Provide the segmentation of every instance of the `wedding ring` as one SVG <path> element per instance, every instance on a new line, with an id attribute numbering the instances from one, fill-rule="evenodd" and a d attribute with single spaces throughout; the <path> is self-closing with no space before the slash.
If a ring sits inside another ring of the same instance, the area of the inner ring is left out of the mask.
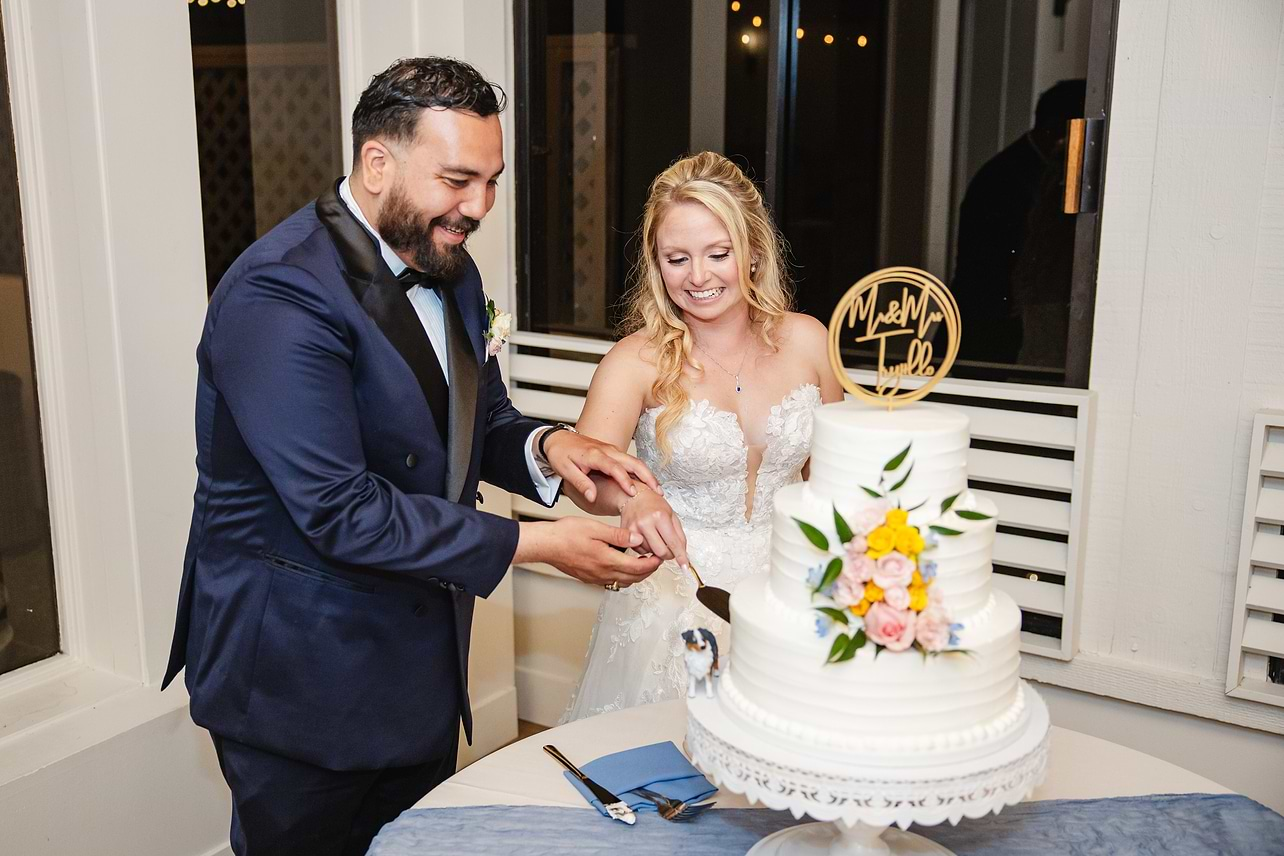
<path id="1" fill-rule="evenodd" d="M 605 589 L 609 591 L 616 592 L 620 591 L 620 586 L 617 580 L 605 585 Z"/>

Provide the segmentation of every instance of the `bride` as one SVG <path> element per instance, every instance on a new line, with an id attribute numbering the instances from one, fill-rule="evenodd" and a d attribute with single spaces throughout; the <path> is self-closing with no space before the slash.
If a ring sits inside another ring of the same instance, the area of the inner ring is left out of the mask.
<path id="1" fill-rule="evenodd" d="M 703 626 L 717 634 L 720 652 L 730 652 L 728 626 L 696 601 L 692 564 L 707 584 L 731 590 L 742 579 L 767 569 L 774 492 L 800 478 L 809 454 L 813 409 L 821 403 L 840 400 L 843 393 L 828 364 L 826 327 L 810 316 L 792 312 L 781 240 L 753 183 L 727 158 L 707 151 L 678 161 L 654 179 L 644 211 L 639 259 L 629 300 L 629 335 L 612 347 L 595 372 L 577 430 L 623 449 L 634 439 L 638 455 L 660 479 L 663 495 L 641 486 L 633 498 L 607 480 L 595 480 L 598 491 L 593 513 L 621 516 L 621 524 L 643 535 L 646 549 L 666 561 L 647 580 L 605 595 L 590 642 L 584 674 L 562 722 L 686 694 L 682 631 Z"/>

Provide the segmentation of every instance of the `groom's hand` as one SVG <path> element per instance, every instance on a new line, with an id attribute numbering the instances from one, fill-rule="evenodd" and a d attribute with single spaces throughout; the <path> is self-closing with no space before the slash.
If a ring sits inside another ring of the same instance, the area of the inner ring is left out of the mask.
<path id="1" fill-rule="evenodd" d="M 618 584 L 621 588 L 643 580 L 659 566 L 661 560 L 653 556 L 630 556 L 621 549 L 641 546 L 642 537 L 625 529 L 587 518 L 568 517 L 552 522 L 521 522 L 517 550 L 513 560 L 514 564 L 536 561 L 550 563 L 569 576 L 594 585 Z"/>
<path id="2" fill-rule="evenodd" d="M 596 501 L 597 488 L 589 474 L 599 472 L 613 480 L 630 496 L 634 496 L 638 489 L 633 483 L 634 478 L 660 493 L 659 484 L 649 469 L 643 462 L 611 445 L 589 437 L 569 431 L 557 431 L 547 437 L 544 449 L 548 465 L 590 504 Z"/>

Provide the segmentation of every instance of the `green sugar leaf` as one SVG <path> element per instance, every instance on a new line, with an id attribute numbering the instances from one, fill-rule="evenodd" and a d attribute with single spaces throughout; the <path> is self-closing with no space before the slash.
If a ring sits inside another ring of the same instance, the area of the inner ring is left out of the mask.
<path id="1" fill-rule="evenodd" d="M 829 543 L 827 537 L 815 527 L 796 518 L 793 518 L 809 541 L 818 549 L 824 551 L 828 551 L 829 547 Z"/>
<path id="2" fill-rule="evenodd" d="M 832 645 L 826 661 L 827 664 L 837 662 L 839 657 L 845 652 L 849 637 L 841 633 L 834 641 Z"/>
<path id="3" fill-rule="evenodd" d="M 903 478 L 901 478 L 888 492 L 893 493 L 900 489 L 909 479 L 915 466 L 911 463 Z"/>
<path id="4" fill-rule="evenodd" d="M 815 591 L 822 592 L 835 582 L 841 573 L 843 565 L 842 559 L 834 558 L 829 563 L 820 583 Z"/>
<path id="5" fill-rule="evenodd" d="M 849 526 L 837 509 L 835 504 L 833 510 L 836 532 L 841 543 L 845 544 L 852 540 L 853 534 Z"/>
<path id="6" fill-rule="evenodd" d="M 893 458 L 884 466 L 883 471 L 887 472 L 895 470 L 903 463 L 911 448 L 912 442 L 904 448 L 904 450 Z"/>
<path id="7" fill-rule="evenodd" d="M 817 610 L 828 617 L 832 620 L 845 626 L 849 624 L 849 620 L 845 611 L 840 610 L 828 607 L 819 607 Z"/>
<path id="8" fill-rule="evenodd" d="M 979 521 L 992 519 L 991 516 L 979 512 L 967 510 L 958 510 L 955 512 L 958 517 L 969 520 Z"/>

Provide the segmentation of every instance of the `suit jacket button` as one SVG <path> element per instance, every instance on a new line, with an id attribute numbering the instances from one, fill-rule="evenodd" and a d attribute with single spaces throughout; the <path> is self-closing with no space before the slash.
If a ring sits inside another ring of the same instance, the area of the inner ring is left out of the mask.
<path id="1" fill-rule="evenodd" d="M 407 468 L 414 468 L 417 464 L 418 460 L 416 455 L 413 452 L 407 455 L 405 460 L 405 464 Z"/>
<path id="2" fill-rule="evenodd" d="M 422 603 L 417 603 L 414 608 L 414 616 L 422 618 L 427 614 L 428 610 L 427 606 Z"/>

